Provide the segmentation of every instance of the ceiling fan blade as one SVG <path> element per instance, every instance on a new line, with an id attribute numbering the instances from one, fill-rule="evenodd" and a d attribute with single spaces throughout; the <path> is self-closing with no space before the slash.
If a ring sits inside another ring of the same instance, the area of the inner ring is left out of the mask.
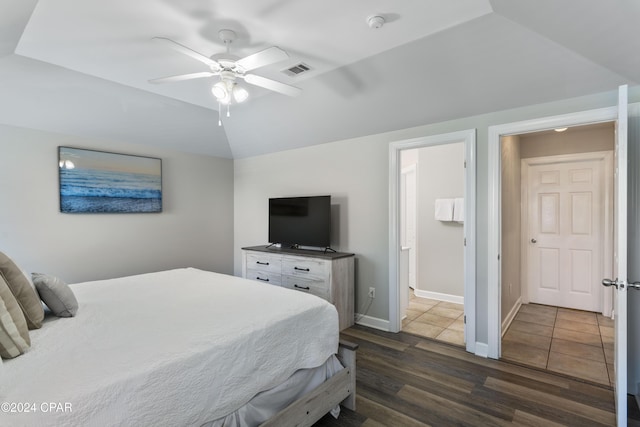
<path id="1" fill-rule="evenodd" d="M 278 62 L 288 59 L 289 55 L 283 50 L 275 46 L 274 46 L 248 56 L 236 61 L 236 64 L 242 67 L 245 71 L 249 71 L 261 67 Z"/>
<path id="2" fill-rule="evenodd" d="M 198 72 L 196 73 L 184 74 L 153 79 L 152 79 L 147 82 L 154 84 L 159 84 L 166 83 L 175 82 L 193 79 L 208 77 L 216 75 L 218 73 L 210 72 Z"/>
<path id="3" fill-rule="evenodd" d="M 300 95 L 302 91 L 301 89 L 293 86 L 260 76 L 251 74 L 248 74 L 243 77 L 247 83 L 262 87 L 282 94 L 294 97 Z"/>
<path id="4" fill-rule="evenodd" d="M 177 51 L 181 53 L 206 64 L 210 66 L 214 70 L 222 69 L 221 68 L 220 64 L 216 61 L 189 48 L 170 39 L 162 37 L 155 37 L 151 40 L 164 44 Z"/>

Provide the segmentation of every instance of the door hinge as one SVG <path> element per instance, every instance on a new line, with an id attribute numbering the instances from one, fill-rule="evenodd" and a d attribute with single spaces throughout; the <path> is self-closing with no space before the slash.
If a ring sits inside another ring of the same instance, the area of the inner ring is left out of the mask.
<path id="1" fill-rule="evenodd" d="M 468 167 L 467 166 L 467 163 L 465 159 L 464 164 L 464 168 Z"/>
<path id="2" fill-rule="evenodd" d="M 465 314 L 463 318 L 463 323 L 466 324 L 467 323 L 467 319 Z"/>
<path id="3" fill-rule="evenodd" d="M 466 248 L 467 242 L 466 237 L 465 239 L 464 237 L 463 244 Z"/>

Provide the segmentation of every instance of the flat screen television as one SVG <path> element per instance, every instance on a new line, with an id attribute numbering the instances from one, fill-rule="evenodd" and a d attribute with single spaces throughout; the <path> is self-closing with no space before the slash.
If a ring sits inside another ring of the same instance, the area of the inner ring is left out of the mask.
<path id="1" fill-rule="evenodd" d="M 297 197 L 275 198 L 269 199 L 269 242 L 273 244 L 280 244 L 284 246 L 309 246 L 326 248 L 330 246 L 331 216 L 331 196 L 313 196 L 311 197 Z"/>

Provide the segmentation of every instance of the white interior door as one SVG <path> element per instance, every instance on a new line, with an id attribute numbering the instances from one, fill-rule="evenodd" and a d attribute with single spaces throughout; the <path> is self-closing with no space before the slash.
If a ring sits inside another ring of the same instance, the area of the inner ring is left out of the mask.
<path id="1" fill-rule="evenodd" d="M 572 160 L 546 158 L 528 168 L 528 210 L 527 277 L 529 302 L 592 311 L 602 311 L 602 299 L 603 291 L 600 283 L 603 276 L 604 218 L 604 161 L 582 160 L 578 156 Z"/>
<path id="2" fill-rule="evenodd" d="M 618 114 L 616 125 L 616 141 L 615 164 L 616 177 L 614 183 L 614 216 L 615 220 L 614 229 L 614 279 L 603 279 L 604 286 L 614 286 L 615 347 L 614 345 L 615 391 L 617 426 L 622 427 L 627 426 L 627 163 L 628 159 L 627 150 L 627 85 L 619 87 Z"/>

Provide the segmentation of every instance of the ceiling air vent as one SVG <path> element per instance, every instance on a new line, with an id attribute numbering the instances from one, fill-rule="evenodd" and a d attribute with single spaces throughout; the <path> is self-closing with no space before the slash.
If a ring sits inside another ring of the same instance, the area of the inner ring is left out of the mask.
<path id="1" fill-rule="evenodd" d="M 310 71 L 311 69 L 309 66 L 303 63 L 299 63 L 287 69 L 282 70 L 282 72 L 289 76 L 293 77 L 301 75 L 303 73 Z"/>

